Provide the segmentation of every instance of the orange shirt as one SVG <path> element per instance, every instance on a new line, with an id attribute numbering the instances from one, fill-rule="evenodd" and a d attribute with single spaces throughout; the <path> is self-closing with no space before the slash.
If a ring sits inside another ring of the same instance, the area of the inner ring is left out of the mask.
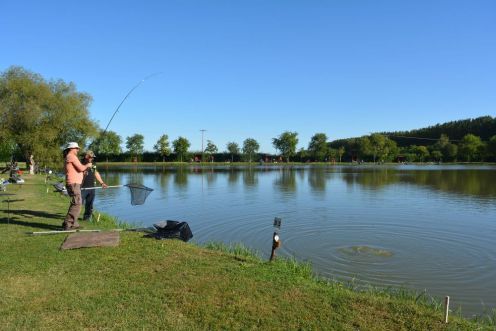
<path id="1" fill-rule="evenodd" d="M 65 160 L 65 164 L 66 182 L 68 184 L 82 184 L 83 178 L 83 172 L 87 169 L 87 165 L 82 165 L 76 155 L 72 154 L 68 154 Z"/>

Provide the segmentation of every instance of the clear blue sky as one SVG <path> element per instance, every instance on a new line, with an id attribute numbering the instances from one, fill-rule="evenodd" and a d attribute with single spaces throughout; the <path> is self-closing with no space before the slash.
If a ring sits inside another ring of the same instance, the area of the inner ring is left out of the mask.
<path id="1" fill-rule="evenodd" d="M 171 141 L 182 135 L 191 141 L 193 151 L 201 148 L 201 129 L 206 129 L 205 140 L 211 139 L 222 152 L 229 140 L 241 144 L 245 138 L 253 137 L 260 143 L 262 152 L 273 152 L 272 139 L 287 130 L 299 132 L 299 147 L 307 147 L 311 136 L 318 132 L 325 132 L 330 140 L 364 135 L 371 132 L 415 129 L 448 121 L 488 115 L 496 116 L 496 1 L 396 1 L 361 1 L 343 0 L 313 1 L 271 0 L 232 1 L 27 1 L 2 1 L 0 8 L 0 72 L 12 65 L 18 65 L 48 78 L 74 82 L 79 90 L 90 94 L 94 98 L 90 110 L 91 117 L 105 127 L 126 93 L 142 79 L 152 73 L 163 73 L 144 82 L 125 102 L 109 127 L 124 138 L 137 132 L 145 135 L 145 148 L 149 151 L 162 133 L 168 134 Z"/>

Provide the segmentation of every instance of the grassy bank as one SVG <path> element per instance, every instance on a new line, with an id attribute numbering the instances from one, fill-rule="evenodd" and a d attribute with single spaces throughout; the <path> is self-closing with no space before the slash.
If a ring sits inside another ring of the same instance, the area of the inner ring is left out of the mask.
<path id="1" fill-rule="evenodd" d="M 444 324 L 442 311 L 423 296 L 418 297 L 402 292 L 395 294 L 389 291 L 371 291 L 357 292 L 342 284 L 317 280 L 313 277 L 309 266 L 286 260 L 268 263 L 257 258 L 238 245 L 232 248 L 214 244 L 202 247 L 175 240 L 159 241 L 143 238 L 142 234 L 134 232 L 121 232 L 120 246 L 113 248 L 92 248 L 64 251 L 59 250 L 66 235 L 30 236 L 25 232 L 59 229 L 68 206 L 68 200 L 45 185 L 43 176 L 27 176 L 25 185 L 9 185 L 7 193 L 16 194 L 10 197 L 10 220 L 7 214 L 7 204 L 2 202 L 0 208 L 0 329 L 161 329 L 184 330 L 211 329 L 270 329 L 391 330 L 491 330 L 495 327 L 480 321 L 471 321 L 452 315 L 449 325 Z M 99 223 L 84 224 L 85 228 L 115 228 L 112 219 L 105 218 Z"/>

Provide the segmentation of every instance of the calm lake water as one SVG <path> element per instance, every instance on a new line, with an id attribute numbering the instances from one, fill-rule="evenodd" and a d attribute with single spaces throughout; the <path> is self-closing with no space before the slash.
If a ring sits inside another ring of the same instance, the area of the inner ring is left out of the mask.
<path id="1" fill-rule="evenodd" d="M 390 286 L 421 290 L 439 298 L 449 294 L 454 305 L 461 305 L 463 314 L 469 316 L 496 306 L 496 166 L 446 166 L 442 165 L 422 166 L 399 165 L 395 166 L 251 167 L 175 168 L 161 167 L 119 168 L 99 169 L 108 184 L 140 183 L 154 189 L 144 205 L 132 207 L 128 188 L 98 190 L 96 208 L 131 223 L 147 226 L 162 220 L 183 220 L 189 223 L 196 242 L 220 241 L 226 243 L 242 243 L 266 257 L 270 255 L 274 216 L 283 218 L 280 232 L 282 246 L 277 255 L 293 256 L 302 261 L 309 261 L 317 274 L 342 281 L 356 280 L 361 283 L 384 287 Z"/>

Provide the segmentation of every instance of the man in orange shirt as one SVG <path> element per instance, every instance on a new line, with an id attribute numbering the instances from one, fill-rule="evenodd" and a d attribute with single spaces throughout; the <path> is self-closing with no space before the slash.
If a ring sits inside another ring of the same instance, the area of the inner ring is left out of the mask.
<path id="1" fill-rule="evenodd" d="M 68 194 L 71 198 L 70 205 L 66 216 L 62 226 L 64 230 L 78 229 L 80 226 L 78 222 L 78 218 L 80 213 L 82 204 L 81 193 L 81 186 L 83 179 L 83 172 L 88 169 L 91 169 L 93 163 L 89 163 L 82 165 L 77 156 L 79 149 L 78 143 L 74 142 L 69 142 L 64 149 L 64 154 L 65 162 L 64 166 L 66 177 L 66 186 Z"/>

